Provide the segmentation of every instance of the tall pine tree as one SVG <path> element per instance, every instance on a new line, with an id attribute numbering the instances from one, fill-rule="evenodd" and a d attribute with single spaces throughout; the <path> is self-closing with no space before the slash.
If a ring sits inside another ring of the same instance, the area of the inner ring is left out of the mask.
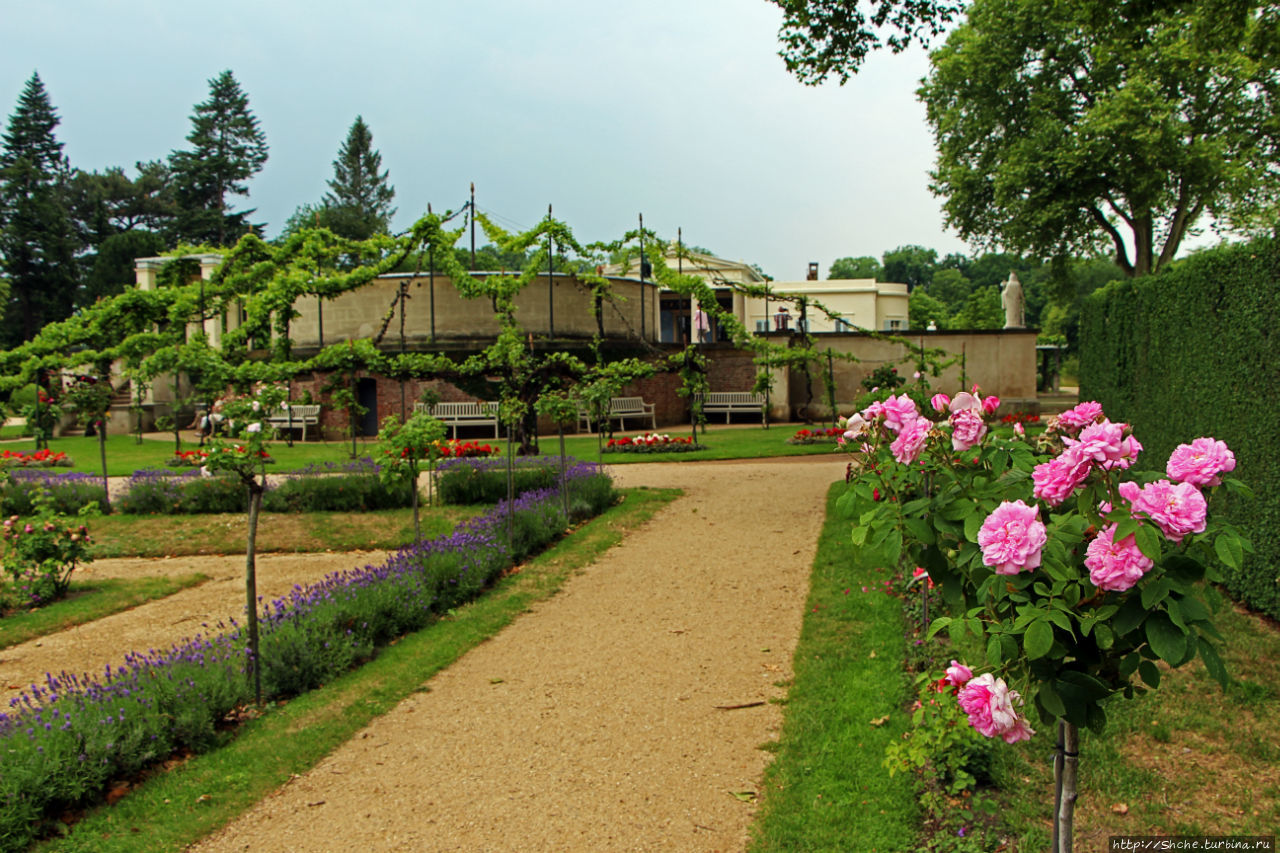
<path id="1" fill-rule="evenodd" d="M 381 155 L 372 145 L 372 133 L 360 115 L 353 123 L 334 163 L 334 178 L 328 182 L 331 192 L 324 195 L 320 217 L 322 223 L 341 236 L 358 240 L 366 239 L 376 233 L 387 233 L 396 208 L 390 207 L 396 191 L 388 182 L 389 171 L 381 171 Z"/>
<path id="2" fill-rule="evenodd" d="M 192 118 L 192 130 L 186 139 L 193 145 L 190 150 L 174 151 L 170 158 L 179 209 L 176 226 L 177 239 L 195 243 L 229 244 L 251 229 L 247 219 L 253 209 L 229 213 L 227 199 L 228 194 L 248 196 L 247 180 L 262 169 L 268 157 L 268 146 L 258 121 L 249 108 L 248 99 L 229 69 L 209 81 L 210 99 L 196 105 Z"/>
<path id="3" fill-rule="evenodd" d="M 0 262 L 10 288 L 0 323 L 0 346 L 13 347 L 33 337 L 45 324 L 68 317 L 73 308 L 78 280 L 76 257 L 78 242 L 69 211 L 70 168 L 54 130 L 60 122 L 38 73 L 31 76 L 6 127 L 0 152 Z"/>

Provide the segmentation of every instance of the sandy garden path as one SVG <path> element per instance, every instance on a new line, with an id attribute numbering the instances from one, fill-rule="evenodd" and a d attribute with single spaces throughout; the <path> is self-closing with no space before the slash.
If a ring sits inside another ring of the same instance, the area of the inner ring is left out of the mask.
<path id="1" fill-rule="evenodd" d="M 620 485 L 679 486 L 686 493 L 542 603 L 429 681 L 430 692 L 417 693 L 232 824 L 192 848 L 201 851 L 289 851 L 582 850 L 727 851 L 744 849 L 755 807 L 747 793 L 757 791 L 770 754 L 757 747 L 779 735 L 781 707 L 768 701 L 786 694 L 827 487 L 845 468 L 838 456 L 755 461 L 624 465 L 612 469 Z M 93 571 L 205 571 L 219 580 L 107 620 L 0 652 L 0 678 L 5 686 L 51 669 L 99 670 L 123 648 L 160 646 L 199 630 L 200 623 L 243 611 L 242 558 L 97 562 Z M 381 557 L 349 555 L 263 556 L 258 571 L 267 597 L 332 570 Z"/>

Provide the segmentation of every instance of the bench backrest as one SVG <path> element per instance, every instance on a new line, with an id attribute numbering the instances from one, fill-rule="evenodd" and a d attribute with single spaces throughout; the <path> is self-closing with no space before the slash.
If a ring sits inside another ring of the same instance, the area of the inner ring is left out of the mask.
<path id="1" fill-rule="evenodd" d="M 746 392 L 737 391 L 733 392 L 709 392 L 707 396 L 708 402 L 724 404 L 738 403 L 747 404 L 757 404 L 763 402 L 763 396 L 753 392 Z"/>
<path id="2" fill-rule="evenodd" d="M 445 418 L 452 417 L 497 417 L 497 403 L 493 401 L 465 401 L 463 402 L 439 402 L 430 407 L 429 411 L 432 416 Z M 421 411 L 429 409 L 425 403 L 417 403 L 414 411 Z"/>
<path id="3" fill-rule="evenodd" d="M 645 403 L 642 397 L 615 397 L 610 399 L 610 413 L 626 413 L 631 412 L 640 413 L 644 413 L 645 409 Z"/>
<path id="4" fill-rule="evenodd" d="M 318 418 L 321 408 L 321 404 L 290 404 L 288 410 L 283 409 L 274 412 L 270 415 L 270 419 L 287 420 L 291 417 L 295 420 L 300 420 L 306 418 Z"/>

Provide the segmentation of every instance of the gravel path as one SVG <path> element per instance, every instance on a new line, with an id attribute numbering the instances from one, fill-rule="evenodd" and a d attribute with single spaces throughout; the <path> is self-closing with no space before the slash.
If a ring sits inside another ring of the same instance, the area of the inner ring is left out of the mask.
<path id="1" fill-rule="evenodd" d="M 828 485 L 843 474 L 843 460 L 813 457 L 759 461 L 624 465 L 612 469 L 620 485 L 679 486 L 686 494 L 513 624 L 430 680 L 430 692 L 414 694 L 303 775 L 272 794 L 240 819 L 192 848 L 199 851 L 293 851 L 580 850 L 727 851 L 744 849 L 768 752 L 758 748 L 779 735 L 781 708 L 769 700 L 785 696 Z M 0 684 L 18 683 L 48 669 L 98 670 L 119 658 L 95 659 L 94 650 L 160 646 L 198 630 L 199 623 L 242 611 L 243 557 L 96 562 L 93 572 L 198 570 L 217 575 L 218 581 L 112 618 L 0 653 Z M 260 581 L 269 597 L 301 581 L 381 555 L 283 555 L 259 559 Z"/>

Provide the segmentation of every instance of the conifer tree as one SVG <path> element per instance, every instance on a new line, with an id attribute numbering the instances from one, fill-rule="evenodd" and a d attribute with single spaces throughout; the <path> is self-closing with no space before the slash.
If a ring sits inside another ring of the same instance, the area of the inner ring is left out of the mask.
<path id="1" fill-rule="evenodd" d="M 178 239 L 198 243 L 229 244 L 251 229 L 246 219 L 254 210 L 228 212 L 227 194 L 248 196 L 247 180 L 262 169 L 268 157 L 268 146 L 258 121 L 249 108 L 248 98 L 229 69 L 209 81 L 210 93 L 208 100 L 196 105 L 192 118 L 192 130 L 186 139 L 193 145 L 190 150 L 174 151 L 170 158 L 179 208 L 176 229 Z"/>
<path id="2" fill-rule="evenodd" d="M 31 75 L 6 128 L 0 150 L 0 271 L 8 280 L 9 292 L 0 326 L 0 345 L 8 349 L 32 337 L 47 323 L 66 318 L 72 312 L 77 284 L 77 241 L 68 206 L 69 165 L 54 131 L 60 121 L 38 74 Z"/>
<path id="3" fill-rule="evenodd" d="M 388 182 L 389 171 L 381 171 L 381 155 L 372 145 L 372 133 L 361 117 L 357 115 L 334 163 L 334 178 L 328 182 L 331 192 L 324 195 L 321 217 L 323 223 L 337 234 L 354 240 L 363 240 L 377 233 L 386 233 L 396 209 L 390 206 L 396 192 Z"/>

